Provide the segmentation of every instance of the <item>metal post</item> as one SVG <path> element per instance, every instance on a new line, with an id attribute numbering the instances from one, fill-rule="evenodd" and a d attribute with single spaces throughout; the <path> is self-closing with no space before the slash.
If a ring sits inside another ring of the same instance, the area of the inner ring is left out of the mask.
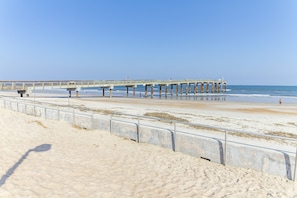
<path id="1" fill-rule="evenodd" d="M 92 129 L 96 128 L 94 126 L 94 113 L 92 112 L 91 125 L 91 129 Z"/>
<path id="2" fill-rule="evenodd" d="M 112 114 L 110 117 L 110 135 L 112 132 Z"/>
<path id="3" fill-rule="evenodd" d="M 139 135 L 140 125 L 140 121 L 138 117 L 137 131 L 137 143 L 141 142 L 140 141 L 139 138 L 140 140 Z"/>
<path id="4" fill-rule="evenodd" d="M 75 125 L 75 112 L 73 108 L 73 125 Z"/>
<path id="5" fill-rule="evenodd" d="M 176 150 L 176 122 L 174 122 L 174 153 Z"/>
<path id="6" fill-rule="evenodd" d="M 225 146 L 224 159 L 224 164 L 226 167 L 227 163 L 227 132 L 225 129 Z"/>
<path id="7" fill-rule="evenodd" d="M 297 146 L 296 148 L 296 152 L 295 159 L 295 163 L 294 176 L 293 181 L 296 181 L 296 177 L 297 165 Z"/>

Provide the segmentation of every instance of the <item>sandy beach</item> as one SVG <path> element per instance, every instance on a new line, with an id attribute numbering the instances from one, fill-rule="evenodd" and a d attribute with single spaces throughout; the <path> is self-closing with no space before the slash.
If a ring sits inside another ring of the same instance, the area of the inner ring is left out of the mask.
<path id="1" fill-rule="evenodd" d="M 297 124 L 296 120 L 297 114 L 297 106 L 294 104 L 284 104 L 280 105 L 277 103 L 273 104 L 265 103 L 248 103 L 238 102 L 216 101 L 175 100 L 120 98 L 104 98 L 71 98 L 69 102 L 67 98 L 61 98 L 58 100 L 55 98 L 44 98 L 36 99 L 37 101 L 67 106 L 68 104 L 73 108 L 95 110 L 98 112 L 108 111 L 108 113 L 116 113 L 138 115 L 142 116 L 147 113 L 164 112 L 192 123 L 226 128 L 273 135 L 280 135 L 297 138 Z"/>
<path id="2" fill-rule="evenodd" d="M 0 108 L 1 137 L 0 192 L 0 197 L 297 197 L 297 184 L 285 178 L 271 175 L 248 169 L 221 165 L 148 144 L 142 144 L 112 135 L 105 131 L 80 129 L 67 123 L 60 121 L 47 120 L 23 114 Z M 148 99 L 108 98 L 71 98 L 70 102 L 67 98 L 46 98 L 40 97 L 35 99 L 39 103 L 43 102 L 62 105 L 70 104 L 73 108 L 85 108 L 89 109 L 142 115 L 147 112 L 165 112 L 186 119 L 191 122 L 216 126 L 254 131 L 261 133 L 274 133 L 281 132 L 288 134 L 297 135 L 297 125 L 296 121 L 297 109 L 294 105 L 232 103 L 221 101 L 183 101 Z M 33 100 L 31 97 L 24 100 Z"/>

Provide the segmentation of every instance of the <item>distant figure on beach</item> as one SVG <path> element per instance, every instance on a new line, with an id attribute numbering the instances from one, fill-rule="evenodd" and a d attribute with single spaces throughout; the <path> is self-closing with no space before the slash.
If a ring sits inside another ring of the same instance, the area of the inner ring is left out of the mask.
<path id="1" fill-rule="evenodd" d="M 280 97 L 279 102 L 280 106 L 282 103 L 282 99 Z"/>

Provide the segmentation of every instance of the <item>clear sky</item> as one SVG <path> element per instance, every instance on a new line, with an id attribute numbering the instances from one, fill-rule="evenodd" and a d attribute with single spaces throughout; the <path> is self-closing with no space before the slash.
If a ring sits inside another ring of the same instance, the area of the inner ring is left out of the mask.
<path id="1" fill-rule="evenodd" d="M 0 80 L 119 80 L 128 78 L 133 80 L 146 79 L 219 79 L 224 78 L 230 84 L 288 85 L 297 85 L 297 0 L 292 0 L 0 0 Z"/>

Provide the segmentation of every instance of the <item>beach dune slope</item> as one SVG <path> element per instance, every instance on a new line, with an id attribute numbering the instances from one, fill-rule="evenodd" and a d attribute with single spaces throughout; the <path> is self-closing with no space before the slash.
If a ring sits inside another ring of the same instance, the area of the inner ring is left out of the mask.
<path id="1" fill-rule="evenodd" d="M 138 143 L 111 135 L 107 132 L 98 130 L 85 130 L 72 126 L 67 123 L 38 118 L 14 112 L 4 109 L 0 109 L 0 153 L 0 197 L 292 197 L 297 195 L 297 191 L 295 183 L 282 178 L 251 170 L 220 165 L 162 148 L 156 146 Z"/>

